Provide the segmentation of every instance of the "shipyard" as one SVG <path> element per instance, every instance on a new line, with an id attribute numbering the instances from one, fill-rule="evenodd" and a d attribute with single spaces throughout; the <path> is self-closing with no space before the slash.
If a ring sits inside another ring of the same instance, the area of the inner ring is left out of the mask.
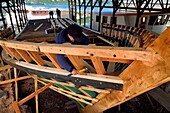
<path id="1" fill-rule="evenodd" d="M 1 15 L 0 20 L 0 82 L 0 113 L 148 113 L 152 112 L 159 113 L 170 113 L 170 107 L 170 45 L 170 0 L 46 0 L 0 0 L 0 11 Z"/>

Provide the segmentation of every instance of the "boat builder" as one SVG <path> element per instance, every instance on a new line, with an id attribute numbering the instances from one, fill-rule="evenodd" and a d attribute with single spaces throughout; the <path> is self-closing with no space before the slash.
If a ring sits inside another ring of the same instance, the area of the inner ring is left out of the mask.
<path id="1" fill-rule="evenodd" d="M 54 19 L 53 14 L 54 14 L 53 11 L 49 11 L 49 13 L 50 19 Z"/>
<path id="2" fill-rule="evenodd" d="M 71 25 L 67 28 L 59 32 L 59 33 L 56 38 L 56 43 L 59 44 L 69 43 L 77 45 L 86 45 L 90 44 L 90 42 L 89 38 L 85 36 L 82 32 L 82 31 L 81 27 L 77 26 L 79 25 L 73 24 Z M 65 58 L 63 54 L 57 54 L 57 60 L 62 67 L 63 68 L 75 75 L 76 74 L 78 74 L 78 70 L 75 69 L 75 68 L 69 60 L 68 58 Z"/>
<path id="3" fill-rule="evenodd" d="M 57 15 L 57 18 L 61 18 L 61 12 L 57 7 L 56 11 Z"/>

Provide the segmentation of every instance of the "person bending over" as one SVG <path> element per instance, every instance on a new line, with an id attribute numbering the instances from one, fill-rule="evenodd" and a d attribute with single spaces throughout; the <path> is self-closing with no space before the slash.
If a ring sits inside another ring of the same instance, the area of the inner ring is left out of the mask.
<path id="1" fill-rule="evenodd" d="M 85 36 L 82 32 L 81 26 L 80 28 L 78 25 L 74 24 L 71 25 L 67 27 L 69 28 L 63 29 L 65 30 L 60 31 L 56 38 L 56 43 L 58 44 L 69 43 L 79 45 L 86 45 L 90 44 L 90 42 L 89 38 Z M 63 54 L 57 54 L 57 60 L 62 67 L 63 68 L 75 75 L 76 74 L 78 74 L 78 70 L 75 69 L 75 68 L 69 60 L 68 58 L 65 58 Z"/>

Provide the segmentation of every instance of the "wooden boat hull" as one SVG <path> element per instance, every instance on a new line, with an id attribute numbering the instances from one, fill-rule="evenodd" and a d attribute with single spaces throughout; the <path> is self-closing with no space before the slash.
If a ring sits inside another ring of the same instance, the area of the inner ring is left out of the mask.
<path id="1" fill-rule="evenodd" d="M 45 85 L 49 83 L 54 83 L 51 88 L 56 91 L 74 100 L 84 113 L 93 113 L 102 112 L 105 110 L 125 102 L 164 83 L 170 81 L 170 65 L 169 67 L 170 59 L 169 60 L 170 52 L 169 46 L 170 42 L 170 27 L 160 35 L 156 40 L 150 32 L 136 28 L 133 28 L 121 26 L 116 26 L 119 28 L 139 32 L 142 37 L 142 47 L 139 41 L 136 37 L 130 34 L 120 32 L 120 30 L 110 29 L 105 30 L 105 35 L 109 36 L 110 34 L 114 36 L 115 39 L 121 41 L 121 40 L 125 41 L 127 45 L 136 44 L 132 47 L 94 46 L 62 45 L 43 43 L 22 42 L 18 41 L 0 41 L 0 44 L 6 53 L 7 54 L 3 54 L 3 58 L 6 62 L 15 67 L 22 70 L 26 71 L 27 73 L 39 75 L 36 79 Z M 89 73 L 86 75 L 74 75 L 68 76 L 70 73 L 62 69 L 58 63 L 56 59 L 56 54 L 64 54 L 72 63 L 76 68 L 78 70 L 85 66 L 82 61 L 89 60 L 94 65 L 90 67 L 95 69 L 95 74 Z M 111 65 L 115 62 L 126 63 L 127 67 L 115 76 L 113 73 L 108 76 L 108 72 L 102 62 L 109 62 Z M 49 59 L 50 63 L 46 63 L 44 56 Z M 122 39 L 123 35 L 126 39 Z"/>

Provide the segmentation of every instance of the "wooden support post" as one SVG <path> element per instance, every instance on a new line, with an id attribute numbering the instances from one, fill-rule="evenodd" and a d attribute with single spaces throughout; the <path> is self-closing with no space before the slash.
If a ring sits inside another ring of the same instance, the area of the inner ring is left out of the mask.
<path id="1" fill-rule="evenodd" d="M 17 102 L 15 100 L 12 104 L 12 108 L 13 107 L 15 112 L 17 113 L 21 113 Z"/>
<path id="2" fill-rule="evenodd" d="M 15 82 L 15 97 L 17 103 L 18 101 L 18 84 L 16 80 Z M 15 79 L 19 78 L 17 76 L 17 70 L 18 69 L 14 68 L 14 75 Z"/>
<path id="3" fill-rule="evenodd" d="M 39 113 L 38 104 L 38 95 L 35 95 L 35 99 L 36 107 L 36 113 Z M 35 86 L 35 93 L 38 89 L 38 84 L 37 77 L 34 78 Z"/>

